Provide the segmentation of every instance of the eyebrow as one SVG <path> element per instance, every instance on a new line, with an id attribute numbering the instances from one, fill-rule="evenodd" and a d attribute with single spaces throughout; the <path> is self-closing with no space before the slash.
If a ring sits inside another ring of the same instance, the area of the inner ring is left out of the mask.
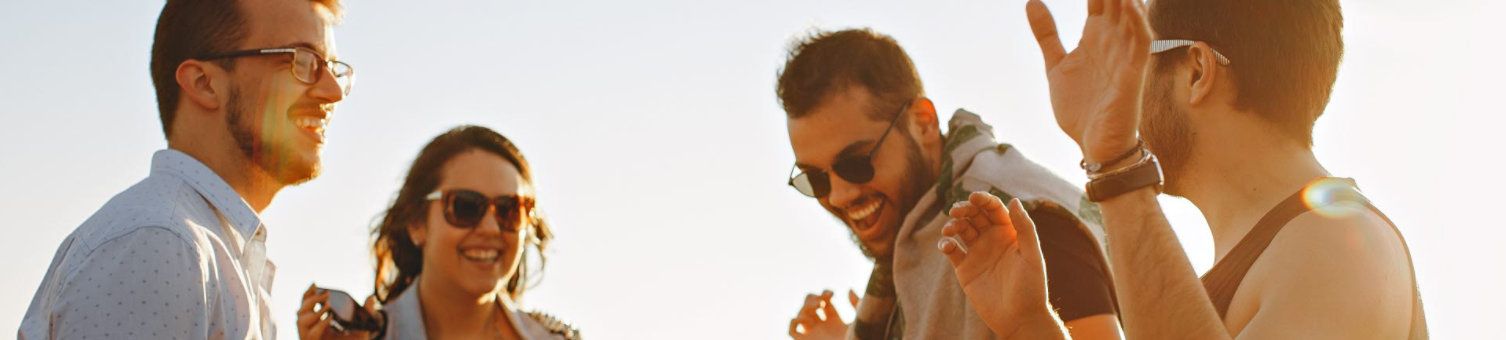
<path id="1" fill-rule="evenodd" d="M 852 155 L 859 154 L 875 143 L 875 140 L 860 140 L 852 143 L 842 149 L 834 158 L 832 162 L 835 163 L 836 159 L 841 159 Z M 803 170 L 812 169 L 817 169 L 817 167 L 802 163 L 796 161 L 795 165 Z"/>

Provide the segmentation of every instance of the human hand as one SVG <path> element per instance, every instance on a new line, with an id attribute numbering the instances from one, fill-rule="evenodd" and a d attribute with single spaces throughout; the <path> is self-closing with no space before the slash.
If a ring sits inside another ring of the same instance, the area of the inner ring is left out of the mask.
<path id="1" fill-rule="evenodd" d="M 952 218 L 942 229 L 942 235 L 949 238 L 938 243 L 938 248 L 946 255 L 965 294 L 978 314 L 995 333 L 1001 336 L 1015 334 L 1023 327 L 1037 327 L 1023 324 L 1027 320 L 1041 320 L 1052 317 L 1047 298 L 1046 270 L 1034 224 L 1019 201 L 1013 199 L 1007 209 L 998 197 L 985 192 L 973 192 L 966 201 L 959 202 L 950 209 L 949 214 Z M 959 241 L 965 245 L 955 244 Z"/>
<path id="2" fill-rule="evenodd" d="M 331 325 L 334 321 L 329 318 L 330 307 L 328 300 L 330 296 L 329 292 L 312 285 L 304 292 L 302 305 L 297 313 L 297 323 L 300 339 L 309 340 L 367 340 L 372 338 L 371 332 L 353 330 L 344 332 L 333 329 Z M 374 314 L 378 313 L 375 309 L 376 303 L 374 295 L 367 299 L 363 307 Z"/>
<path id="3" fill-rule="evenodd" d="M 1063 48 L 1052 15 L 1041 0 L 1030 0 L 1026 7 L 1030 25 L 1044 56 L 1053 109 L 1059 127 L 1078 143 L 1087 161 L 1093 163 L 1109 160 L 1135 147 L 1141 114 L 1141 101 L 1148 62 L 1151 37 L 1147 22 L 1145 5 L 1139 0 L 1088 0 L 1088 15 L 1079 44 L 1069 54 Z"/>
<path id="4" fill-rule="evenodd" d="M 831 301 L 834 292 L 827 290 L 820 295 L 811 294 L 807 295 L 804 304 L 790 324 L 789 335 L 795 340 L 818 339 L 845 339 L 849 325 L 843 322 Z M 854 291 L 849 290 L 849 299 L 852 306 L 856 308 L 860 299 Z"/>

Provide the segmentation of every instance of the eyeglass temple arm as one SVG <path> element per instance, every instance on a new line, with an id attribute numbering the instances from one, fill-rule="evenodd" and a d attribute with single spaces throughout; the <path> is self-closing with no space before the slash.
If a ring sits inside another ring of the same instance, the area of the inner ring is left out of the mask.
<path id="1" fill-rule="evenodd" d="M 891 121 L 888 127 L 875 144 L 875 147 L 869 152 L 868 157 L 872 157 L 876 152 L 879 146 L 880 146 L 897 124 L 899 118 L 903 116 L 908 110 L 910 103 L 906 103 Z"/>
<path id="2" fill-rule="evenodd" d="M 1172 49 L 1194 45 L 1197 41 L 1178 39 L 1172 39 L 1168 40 L 1156 40 L 1152 41 L 1150 52 L 1152 54 L 1162 53 Z M 1228 58 L 1216 50 L 1211 48 L 1210 50 L 1220 65 L 1228 65 L 1232 62 Z"/>

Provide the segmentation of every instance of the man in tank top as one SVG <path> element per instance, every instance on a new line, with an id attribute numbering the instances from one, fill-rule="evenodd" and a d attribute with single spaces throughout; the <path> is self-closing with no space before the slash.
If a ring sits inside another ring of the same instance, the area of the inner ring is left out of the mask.
<path id="1" fill-rule="evenodd" d="M 1080 44 L 1070 54 L 1061 46 L 1051 14 L 1040 0 L 1031 0 L 1026 11 L 1046 60 L 1054 111 L 1060 127 L 1083 148 L 1089 198 L 1100 203 L 1124 330 L 1128 339 L 1376 339 L 1427 338 L 1426 324 L 1407 245 L 1393 224 L 1362 196 L 1352 180 L 1333 178 L 1311 151 L 1313 125 L 1327 104 L 1342 53 L 1342 18 L 1337 0 L 1157 0 L 1147 5 L 1137 0 L 1089 0 L 1089 13 Z M 957 236 L 967 251 L 952 243 L 939 246 L 951 260 L 970 299 L 994 331 L 1034 339 L 1065 338 L 1042 293 L 1045 282 L 1033 223 L 993 196 L 977 193 L 949 213 L 956 219 L 942 233 Z M 1156 195 L 1161 191 L 1189 199 L 1204 213 L 1214 237 L 1217 264 L 1199 281 L 1159 206 Z"/>

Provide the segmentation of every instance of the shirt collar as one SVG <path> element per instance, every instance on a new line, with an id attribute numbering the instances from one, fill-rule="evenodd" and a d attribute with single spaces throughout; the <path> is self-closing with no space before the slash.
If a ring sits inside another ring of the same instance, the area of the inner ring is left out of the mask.
<path id="1" fill-rule="evenodd" d="M 232 226 L 243 238 L 250 239 L 254 237 L 255 232 L 261 225 L 260 218 L 244 199 L 217 174 L 195 158 L 178 150 L 164 149 L 154 153 L 152 161 L 152 172 L 165 174 L 177 177 L 185 182 L 208 201 Z"/>

